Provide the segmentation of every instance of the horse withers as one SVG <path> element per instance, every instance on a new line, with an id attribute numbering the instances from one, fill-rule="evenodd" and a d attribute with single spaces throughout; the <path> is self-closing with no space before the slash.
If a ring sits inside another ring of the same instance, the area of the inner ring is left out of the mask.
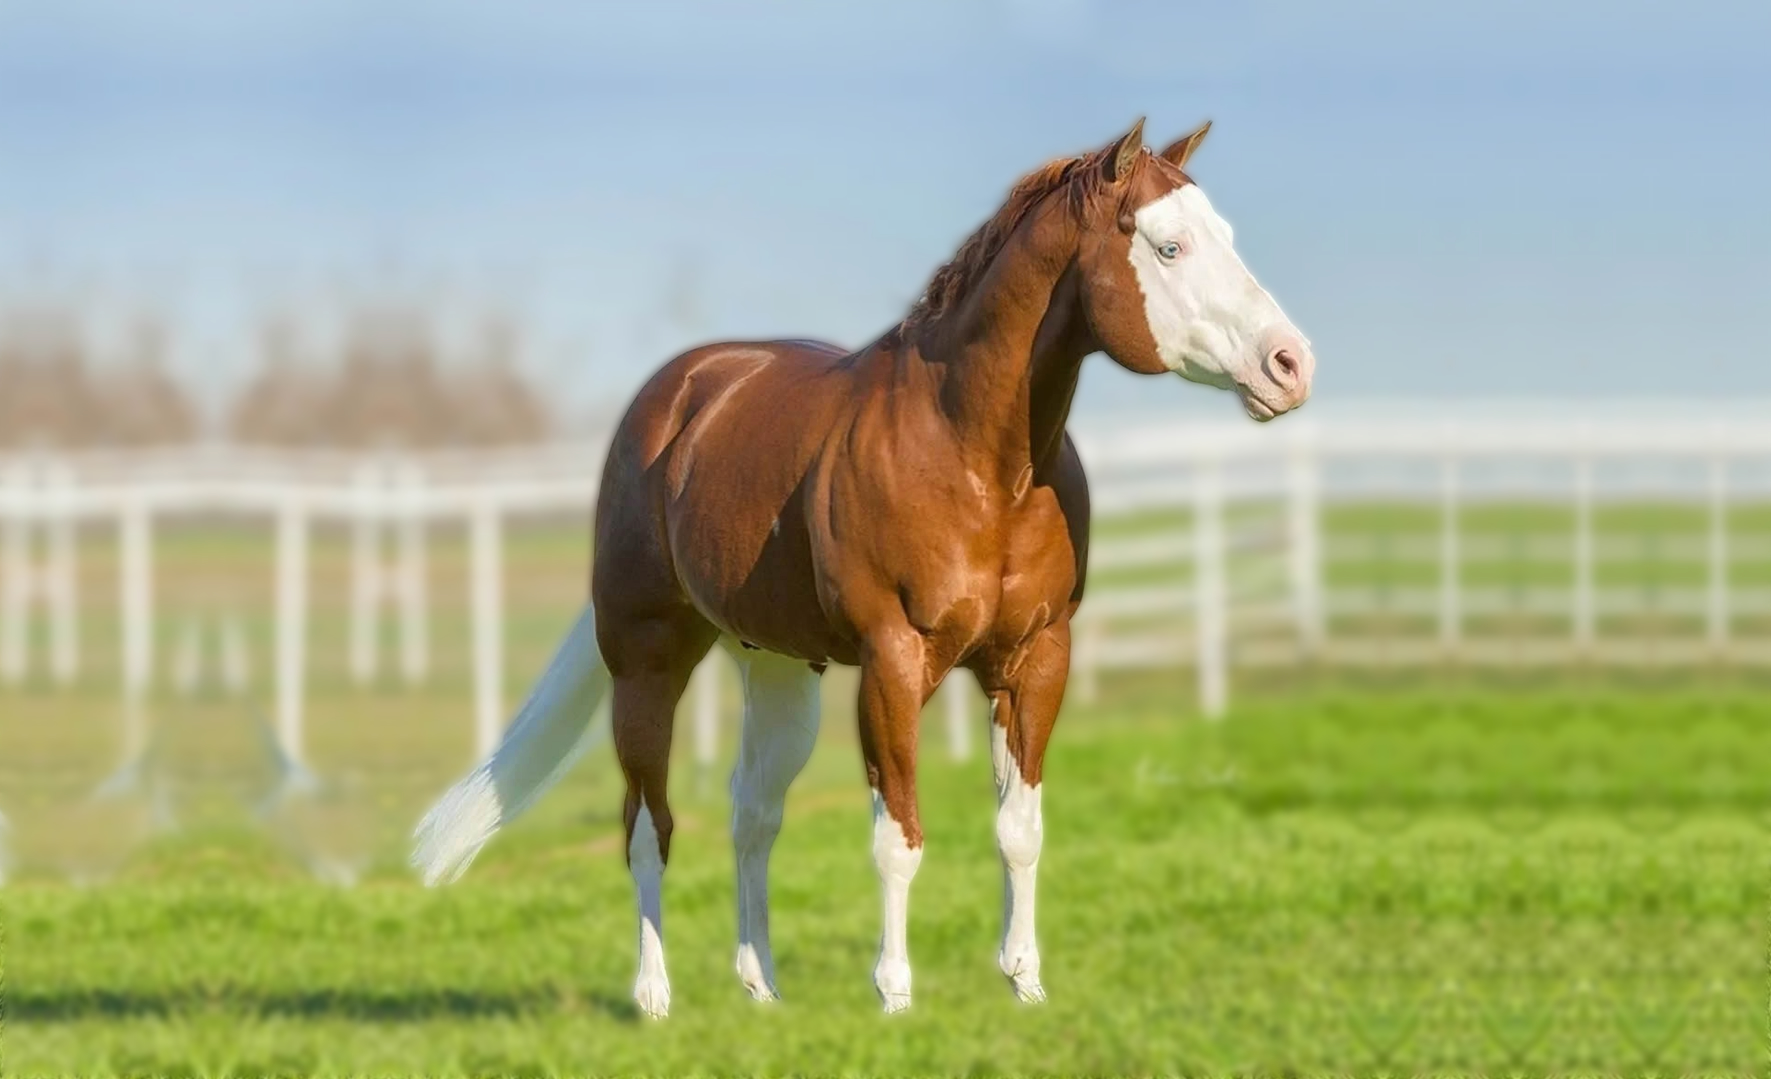
<path id="1" fill-rule="evenodd" d="M 731 792 L 738 881 L 737 975 L 755 999 L 778 997 L 769 942 L 768 865 L 788 787 L 807 761 L 819 727 L 818 678 L 830 662 L 859 666 L 859 739 L 873 805 L 872 850 L 882 884 L 884 927 L 873 980 L 888 1013 L 911 1004 L 907 898 L 924 850 L 916 788 L 917 720 L 924 704 L 952 669 L 969 669 L 988 697 L 1006 904 L 998 965 L 1021 1000 L 1044 999 L 1034 927 L 1035 879 L 1042 841 L 1041 767 L 1069 674 L 1071 620 L 1083 593 L 1090 512 L 1085 476 L 1064 428 L 1084 357 L 1100 351 L 1134 373 L 1166 373 L 1236 392 L 1249 416 L 1265 422 L 1307 399 L 1315 361 L 1308 343 L 1236 256 L 1231 230 L 1184 170 L 1209 124 L 1155 154 L 1143 146 L 1142 123 L 1099 151 L 1050 163 L 1018 181 L 999 210 L 968 239 L 901 322 L 858 352 L 809 341 L 726 342 L 687 351 L 658 370 L 633 399 L 612 440 L 596 505 L 591 601 L 495 752 L 444 796 L 420 824 L 413 861 L 429 884 L 457 878 L 496 830 L 524 809 L 571 764 L 596 705 L 612 691 L 613 742 L 625 779 L 626 854 L 637 892 L 640 964 L 633 997 L 646 1015 L 664 1017 L 671 1000 L 663 946 L 662 883 L 673 834 L 667 775 L 675 709 L 693 670 L 717 641 L 741 668 L 746 706 Z"/>

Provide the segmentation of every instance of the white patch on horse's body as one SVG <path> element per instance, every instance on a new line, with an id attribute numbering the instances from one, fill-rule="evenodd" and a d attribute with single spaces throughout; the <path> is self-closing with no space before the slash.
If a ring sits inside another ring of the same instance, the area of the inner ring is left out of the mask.
<path id="1" fill-rule="evenodd" d="M 972 491 L 982 505 L 987 506 L 989 502 L 989 490 L 981 477 L 973 470 L 967 469 L 965 474 Z"/>
<path id="2" fill-rule="evenodd" d="M 892 818 L 879 791 L 872 791 L 874 823 L 873 834 L 873 853 L 883 892 L 883 923 L 880 952 L 875 971 L 875 983 L 886 1013 L 894 1013 L 907 1009 L 911 1002 L 911 972 L 907 944 L 908 900 L 910 887 L 922 859 L 922 848 L 911 848 L 901 823 Z"/>
<path id="3" fill-rule="evenodd" d="M 803 768 L 815 744 L 820 715 L 819 676 L 804 661 L 762 651 L 747 650 L 727 644 L 743 675 L 745 706 L 738 760 L 732 776 L 732 832 L 737 868 L 738 945 L 736 967 L 740 979 L 753 998 L 766 1001 L 778 999 L 769 933 L 768 868 L 770 853 L 781 828 L 787 789 Z"/>
<path id="4" fill-rule="evenodd" d="M 1043 838 L 1041 787 L 1027 784 L 1009 746 L 1007 729 L 997 721 L 992 706 L 991 753 L 999 804 L 995 830 L 1004 870 L 1004 926 L 998 964 L 1019 998 L 1032 1004 L 1046 999 L 1040 980 L 1040 962 L 1035 933 L 1035 898 L 1037 869 Z"/>
<path id="5" fill-rule="evenodd" d="M 642 802 L 635 820 L 629 845 L 630 869 L 635 882 L 639 913 L 639 967 L 634 989 L 634 998 L 641 1011 L 650 1018 L 662 1019 L 669 1013 L 670 993 L 663 944 L 661 901 L 661 891 L 664 862 L 658 835 L 649 810 Z"/>
<path id="6" fill-rule="evenodd" d="M 1296 333 L 1275 301 L 1256 281 L 1232 247 L 1232 230 L 1196 185 L 1187 184 L 1137 210 L 1129 257 L 1145 300 L 1146 317 L 1162 363 L 1189 380 L 1223 388 L 1249 384 L 1265 359 L 1261 341 L 1276 332 Z"/>

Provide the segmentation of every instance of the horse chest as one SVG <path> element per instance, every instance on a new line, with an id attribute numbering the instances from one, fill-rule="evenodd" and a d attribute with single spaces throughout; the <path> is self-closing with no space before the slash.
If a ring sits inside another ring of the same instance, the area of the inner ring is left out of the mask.
<path id="1" fill-rule="evenodd" d="M 963 654 L 984 653 L 987 665 L 1004 662 L 1067 610 L 1076 575 L 1074 555 L 1061 517 L 1046 507 L 1022 508 L 1004 514 L 996 527 L 983 529 L 973 542 L 957 542 L 937 556 L 922 560 L 920 570 L 905 579 L 901 597 L 910 623 L 928 636 L 943 659 L 953 661 Z"/>
<path id="2" fill-rule="evenodd" d="M 1032 504 L 1011 515 L 1006 523 L 999 605 L 993 620 L 994 636 L 1006 642 L 1017 642 L 1030 639 L 1067 608 L 1077 580 L 1077 562 L 1063 518 L 1049 492 L 1037 492 Z"/>

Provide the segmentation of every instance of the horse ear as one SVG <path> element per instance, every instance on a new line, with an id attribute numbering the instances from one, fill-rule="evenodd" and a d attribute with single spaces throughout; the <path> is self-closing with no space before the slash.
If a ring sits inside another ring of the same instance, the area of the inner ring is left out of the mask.
<path id="1" fill-rule="evenodd" d="M 1143 136 L 1144 118 L 1140 117 L 1129 131 L 1117 140 L 1106 159 L 1106 179 L 1111 182 L 1119 182 L 1129 174 L 1143 148 Z"/>
<path id="2" fill-rule="evenodd" d="M 1211 121 L 1207 120 L 1198 129 L 1176 141 L 1162 151 L 1161 156 L 1178 168 L 1184 168 L 1187 162 L 1203 140 L 1211 127 Z"/>

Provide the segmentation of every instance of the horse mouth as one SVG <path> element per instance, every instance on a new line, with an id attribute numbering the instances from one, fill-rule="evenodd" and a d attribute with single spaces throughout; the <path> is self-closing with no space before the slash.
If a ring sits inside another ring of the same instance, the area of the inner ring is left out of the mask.
<path id="1" fill-rule="evenodd" d="M 1242 393 L 1240 397 L 1245 411 L 1250 417 L 1258 422 L 1265 423 L 1270 421 L 1280 414 L 1280 410 L 1274 408 L 1251 393 Z"/>

